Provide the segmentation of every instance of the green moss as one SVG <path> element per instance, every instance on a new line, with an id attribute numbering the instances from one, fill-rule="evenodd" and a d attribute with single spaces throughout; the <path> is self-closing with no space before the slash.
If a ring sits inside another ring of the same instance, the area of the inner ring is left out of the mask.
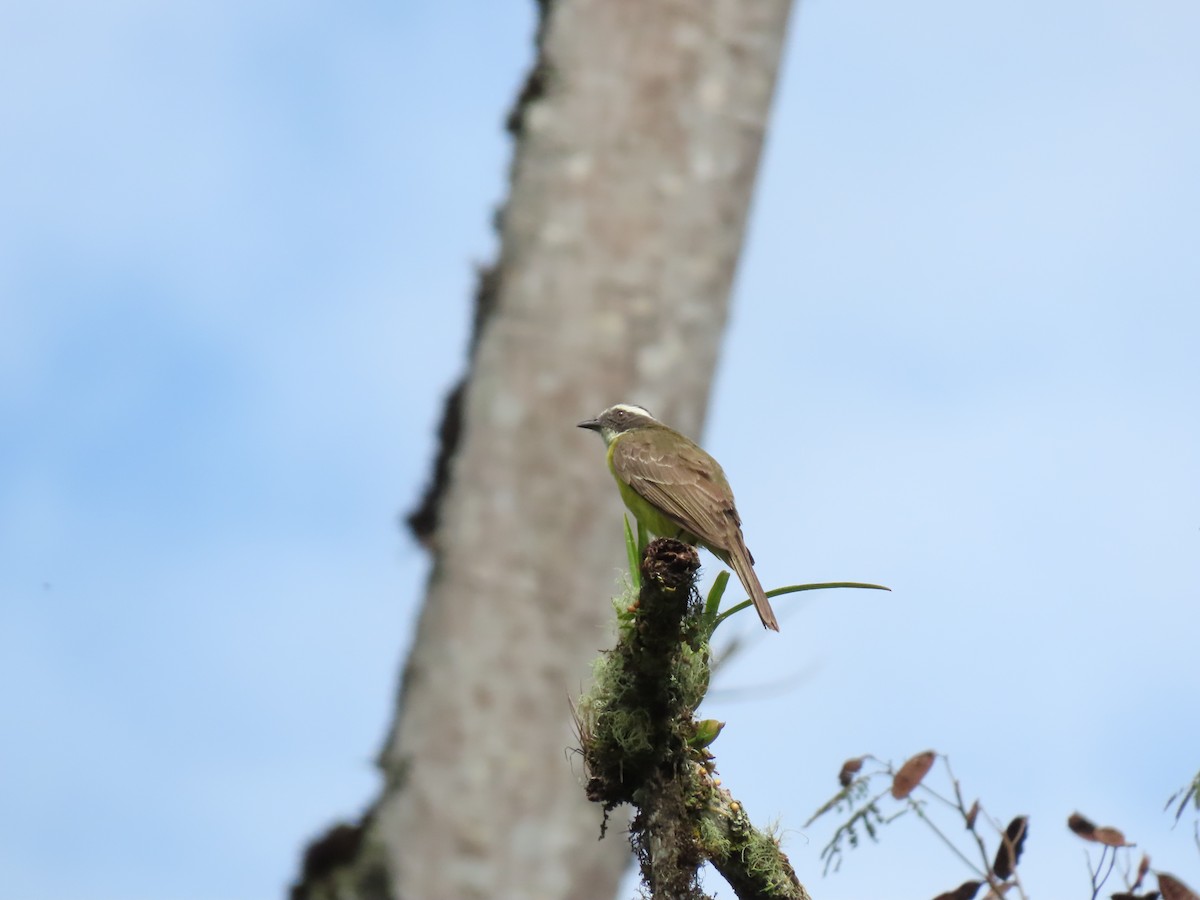
<path id="1" fill-rule="evenodd" d="M 710 816 L 705 815 L 700 818 L 698 839 L 710 857 L 727 858 L 732 851 L 732 845 L 723 828 Z"/>
<path id="2" fill-rule="evenodd" d="M 682 644 L 675 662 L 673 678 L 677 686 L 679 702 L 692 713 L 699 706 L 707 691 L 710 676 L 709 653 L 707 643 L 694 648 L 686 644 Z"/>

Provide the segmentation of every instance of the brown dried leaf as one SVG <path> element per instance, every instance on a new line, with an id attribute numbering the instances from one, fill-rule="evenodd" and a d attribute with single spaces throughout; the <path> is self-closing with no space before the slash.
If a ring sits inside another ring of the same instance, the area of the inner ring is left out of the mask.
<path id="1" fill-rule="evenodd" d="M 1163 900 L 1200 900 L 1199 896 L 1180 881 L 1168 874 L 1159 872 L 1156 876 Z"/>
<path id="2" fill-rule="evenodd" d="M 953 891 L 940 894 L 933 900 L 972 900 L 984 882 L 978 881 L 966 881 Z"/>
<path id="3" fill-rule="evenodd" d="M 1071 814 L 1067 822 L 1069 829 L 1082 838 L 1086 840 L 1093 841 L 1097 840 L 1095 834 L 1097 826 L 1089 820 L 1077 812 Z"/>
<path id="4" fill-rule="evenodd" d="M 1114 827 L 1104 826 L 1095 829 L 1094 834 L 1094 840 L 1107 846 L 1114 847 L 1120 847 L 1129 846 L 1122 832 Z"/>
<path id="5" fill-rule="evenodd" d="M 994 861 L 992 869 L 997 878 L 1003 881 L 1008 879 L 1012 874 L 1015 867 L 1019 862 L 1028 829 L 1026 816 L 1018 816 L 1011 821 L 1007 827 Z"/>
<path id="6" fill-rule="evenodd" d="M 862 769 L 863 763 L 863 757 L 847 759 L 843 764 L 838 776 L 839 782 L 843 788 L 848 787 L 853 780 L 853 777 Z"/>
<path id="7" fill-rule="evenodd" d="M 923 752 L 912 757 L 904 763 L 894 777 L 891 792 L 895 799 L 905 799 L 921 782 L 932 766 L 936 758 L 936 753 L 932 750 Z"/>

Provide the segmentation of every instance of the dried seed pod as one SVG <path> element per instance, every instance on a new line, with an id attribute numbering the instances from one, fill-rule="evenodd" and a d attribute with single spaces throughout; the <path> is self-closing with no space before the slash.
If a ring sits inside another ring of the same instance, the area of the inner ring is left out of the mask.
<path id="1" fill-rule="evenodd" d="M 968 812 L 966 819 L 966 828 L 972 831 L 974 830 L 976 821 L 980 810 L 980 804 L 978 799 L 976 799 Z"/>
<path id="2" fill-rule="evenodd" d="M 1011 875 L 1020 858 L 1027 833 L 1027 816 L 1018 816 L 1011 821 L 1007 827 L 993 864 L 993 873 L 1001 880 L 1007 880 Z"/>
<path id="3" fill-rule="evenodd" d="M 934 900 L 973 900 L 979 889 L 984 883 L 980 881 L 967 881 L 962 884 L 955 890 L 938 895 Z"/>
<path id="4" fill-rule="evenodd" d="M 1067 822 L 1070 830 L 1085 840 L 1094 841 L 1096 840 L 1095 834 L 1097 826 L 1089 820 L 1077 812 L 1070 815 Z"/>
<path id="5" fill-rule="evenodd" d="M 1163 900 L 1200 900 L 1197 894 L 1179 880 L 1168 874 L 1159 872 L 1156 876 Z"/>
<path id="6" fill-rule="evenodd" d="M 921 782 L 932 766 L 936 758 L 936 753 L 932 750 L 923 752 L 912 757 L 904 763 L 894 777 L 891 792 L 895 799 L 905 799 Z"/>
<path id="7" fill-rule="evenodd" d="M 1133 886 L 1135 890 L 1141 886 L 1149 869 L 1150 859 L 1147 853 L 1142 855 L 1137 872 L 1136 880 Z"/>
<path id="8" fill-rule="evenodd" d="M 849 759 L 844 762 L 838 776 L 839 782 L 843 788 L 848 787 L 851 783 L 855 775 L 862 769 L 863 763 L 863 757 Z"/>
<path id="9" fill-rule="evenodd" d="M 1094 838 L 1099 843 L 1112 847 L 1120 847 L 1129 846 L 1122 832 L 1116 828 L 1106 826 L 1095 829 Z"/>

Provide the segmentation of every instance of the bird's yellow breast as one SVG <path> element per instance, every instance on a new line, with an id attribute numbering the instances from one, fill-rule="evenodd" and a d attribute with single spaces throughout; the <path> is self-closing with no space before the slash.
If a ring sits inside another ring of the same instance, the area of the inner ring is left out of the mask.
<path id="1" fill-rule="evenodd" d="M 608 467 L 616 482 L 622 499 L 626 507 L 651 535 L 674 538 L 693 544 L 697 542 L 696 537 L 686 532 L 682 527 L 639 494 L 619 476 L 613 464 L 613 456 L 617 442 L 623 438 L 619 435 L 609 445 L 606 456 Z"/>

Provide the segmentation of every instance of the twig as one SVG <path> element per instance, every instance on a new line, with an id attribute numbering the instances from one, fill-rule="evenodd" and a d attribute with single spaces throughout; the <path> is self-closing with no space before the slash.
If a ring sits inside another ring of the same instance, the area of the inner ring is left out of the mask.
<path id="1" fill-rule="evenodd" d="M 990 873 L 987 868 L 981 870 L 972 863 L 946 835 L 942 832 L 930 818 L 926 816 L 920 804 L 910 798 L 908 802 L 910 806 L 917 814 L 960 860 L 976 874 L 991 881 Z"/>

